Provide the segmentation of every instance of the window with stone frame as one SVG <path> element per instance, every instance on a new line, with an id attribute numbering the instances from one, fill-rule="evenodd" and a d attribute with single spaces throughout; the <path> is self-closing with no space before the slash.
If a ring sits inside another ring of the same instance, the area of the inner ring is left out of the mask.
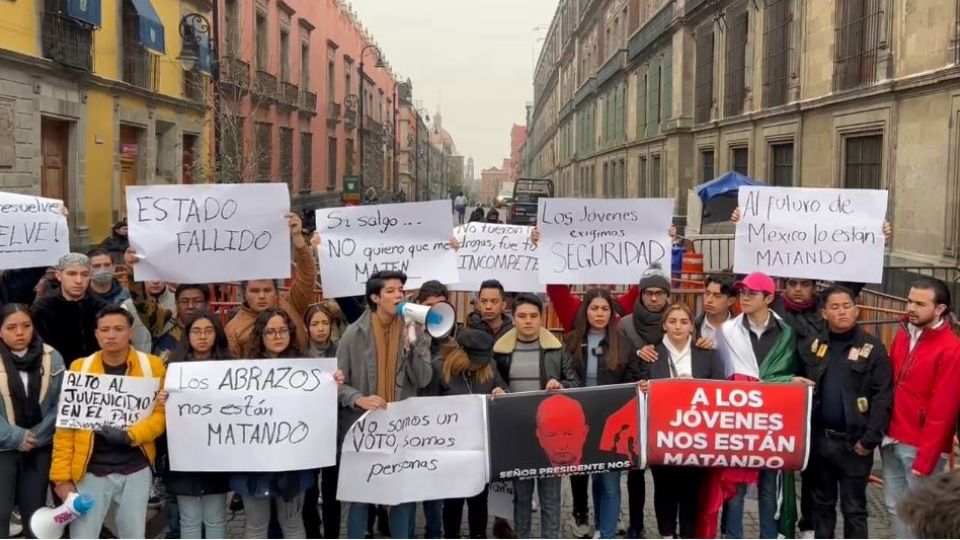
<path id="1" fill-rule="evenodd" d="M 886 23 L 886 16 L 883 7 L 887 0 L 847 0 L 836 2 L 835 56 L 833 85 L 835 91 L 848 90 L 876 83 L 878 54 L 882 41 L 883 27 Z"/>
<path id="2" fill-rule="evenodd" d="M 726 43 L 725 50 L 724 101 L 724 117 L 741 115 L 744 111 L 744 104 L 746 89 L 747 47 L 749 23 L 749 11 L 744 3 L 726 13 L 727 28 L 725 34 Z"/>
<path id="3" fill-rule="evenodd" d="M 791 0 L 764 0 L 763 56 L 763 107 L 774 107 L 788 103 L 788 92 L 793 56 L 792 42 L 794 29 L 793 14 L 791 10 Z"/>
<path id="4" fill-rule="evenodd" d="M 713 105 L 714 77 L 714 33 L 713 22 L 703 26 L 697 31 L 696 40 L 695 107 L 695 123 L 702 123 L 709 122 L 711 118 L 711 112 Z"/>
<path id="5" fill-rule="evenodd" d="M 851 189 L 883 189 L 882 168 L 883 138 L 882 134 L 870 134 L 868 135 L 849 136 L 844 139 L 843 187 Z"/>

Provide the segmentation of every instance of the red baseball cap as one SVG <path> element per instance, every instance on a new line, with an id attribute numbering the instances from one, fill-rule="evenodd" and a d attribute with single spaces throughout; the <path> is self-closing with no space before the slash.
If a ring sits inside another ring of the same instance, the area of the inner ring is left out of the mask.
<path id="1" fill-rule="evenodd" d="M 759 292 L 763 292 L 771 295 L 775 294 L 776 288 L 774 280 L 769 276 L 763 273 L 755 272 L 747 275 L 744 279 L 738 281 L 733 285 L 737 289 L 746 289 Z"/>

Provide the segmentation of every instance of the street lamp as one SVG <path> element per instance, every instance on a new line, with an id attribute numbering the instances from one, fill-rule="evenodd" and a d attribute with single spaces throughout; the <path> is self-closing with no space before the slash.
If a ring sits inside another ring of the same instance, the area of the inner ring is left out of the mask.
<path id="1" fill-rule="evenodd" d="M 200 58 L 202 40 L 206 37 L 212 79 L 215 84 L 219 83 L 218 25 L 211 25 L 209 20 L 200 13 L 189 13 L 182 18 L 179 25 L 179 32 L 182 44 L 179 58 L 183 71 L 190 71 L 195 69 Z M 216 171 L 220 152 L 219 144 L 221 127 L 219 118 L 220 108 L 220 96 L 215 87 L 213 94 L 213 122 L 214 126 L 212 146 L 213 150 L 213 170 Z M 218 20 L 218 2 L 213 2 L 212 15 L 214 20 Z"/>
<path id="2" fill-rule="evenodd" d="M 394 129 L 397 129 L 399 125 L 398 114 L 399 110 L 398 105 L 398 96 L 405 97 L 405 101 L 409 101 L 411 97 L 411 84 L 409 79 L 405 82 L 399 81 L 394 84 L 393 91 L 393 119 Z M 394 133 L 393 162 L 393 178 L 394 190 L 396 190 L 399 183 L 398 172 L 398 149 L 396 133 Z M 411 145 L 408 141 L 408 147 Z"/>
<path id="3" fill-rule="evenodd" d="M 364 180 L 364 158 L 365 150 L 364 139 L 365 119 L 364 106 L 366 101 L 366 97 L 364 91 L 364 81 L 365 77 L 364 68 L 364 56 L 368 50 L 374 51 L 377 59 L 376 68 L 385 68 L 382 58 L 382 53 L 376 45 L 370 44 L 363 47 L 360 54 L 359 73 L 359 95 L 360 99 L 359 110 L 359 133 L 358 138 L 360 146 L 360 165 L 359 184 L 362 191 Z"/>

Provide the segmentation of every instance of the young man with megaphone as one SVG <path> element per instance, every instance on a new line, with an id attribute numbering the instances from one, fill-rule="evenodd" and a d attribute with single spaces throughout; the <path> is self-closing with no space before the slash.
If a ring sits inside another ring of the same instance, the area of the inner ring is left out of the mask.
<path id="1" fill-rule="evenodd" d="M 430 349 L 431 341 L 427 328 L 431 327 L 435 333 L 443 326 L 442 315 L 440 327 L 430 326 L 428 319 L 430 310 L 418 310 L 409 305 L 400 309 L 406 313 L 423 312 L 423 321 L 428 323 L 428 327 L 413 322 L 398 313 L 398 308 L 404 301 L 404 288 L 407 278 L 404 273 L 396 271 L 381 271 L 372 275 L 366 284 L 367 309 L 359 319 L 347 328 L 338 346 L 338 368 L 343 372 L 345 380 L 338 390 L 341 412 L 339 427 L 341 437 L 365 411 L 383 408 L 389 403 L 416 396 L 419 390 L 428 386 L 433 378 Z M 411 532 L 409 525 L 416 509 L 415 502 L 391 506 L 389 519 L 391 538 L 408 538 Z M 351 502 L 347 520 L 347 530 L 349 538 L 363 538 L 367 529 L 367 516 L 373 509 L 373 505 Z"/>

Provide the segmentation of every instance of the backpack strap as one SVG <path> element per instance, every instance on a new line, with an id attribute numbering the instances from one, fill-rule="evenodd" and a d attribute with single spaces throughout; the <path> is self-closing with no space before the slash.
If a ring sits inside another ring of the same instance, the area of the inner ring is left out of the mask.
<path id="1" fill-rule="evenodd" d="M 135 351 L 137 355 L 140 368 L 143 378 L 153 378 L 152 368 L 148 355 L 140 351 Z"/>
<path id="2" fill-rule="evenodd" d="M 39 402 L 43 402 L 48 392 L 52 373 L 52 353 L 53 349 L 48 345 L 44 343 L 43 348 L 42 363 L 41 380 L 39 398 Z"/>

